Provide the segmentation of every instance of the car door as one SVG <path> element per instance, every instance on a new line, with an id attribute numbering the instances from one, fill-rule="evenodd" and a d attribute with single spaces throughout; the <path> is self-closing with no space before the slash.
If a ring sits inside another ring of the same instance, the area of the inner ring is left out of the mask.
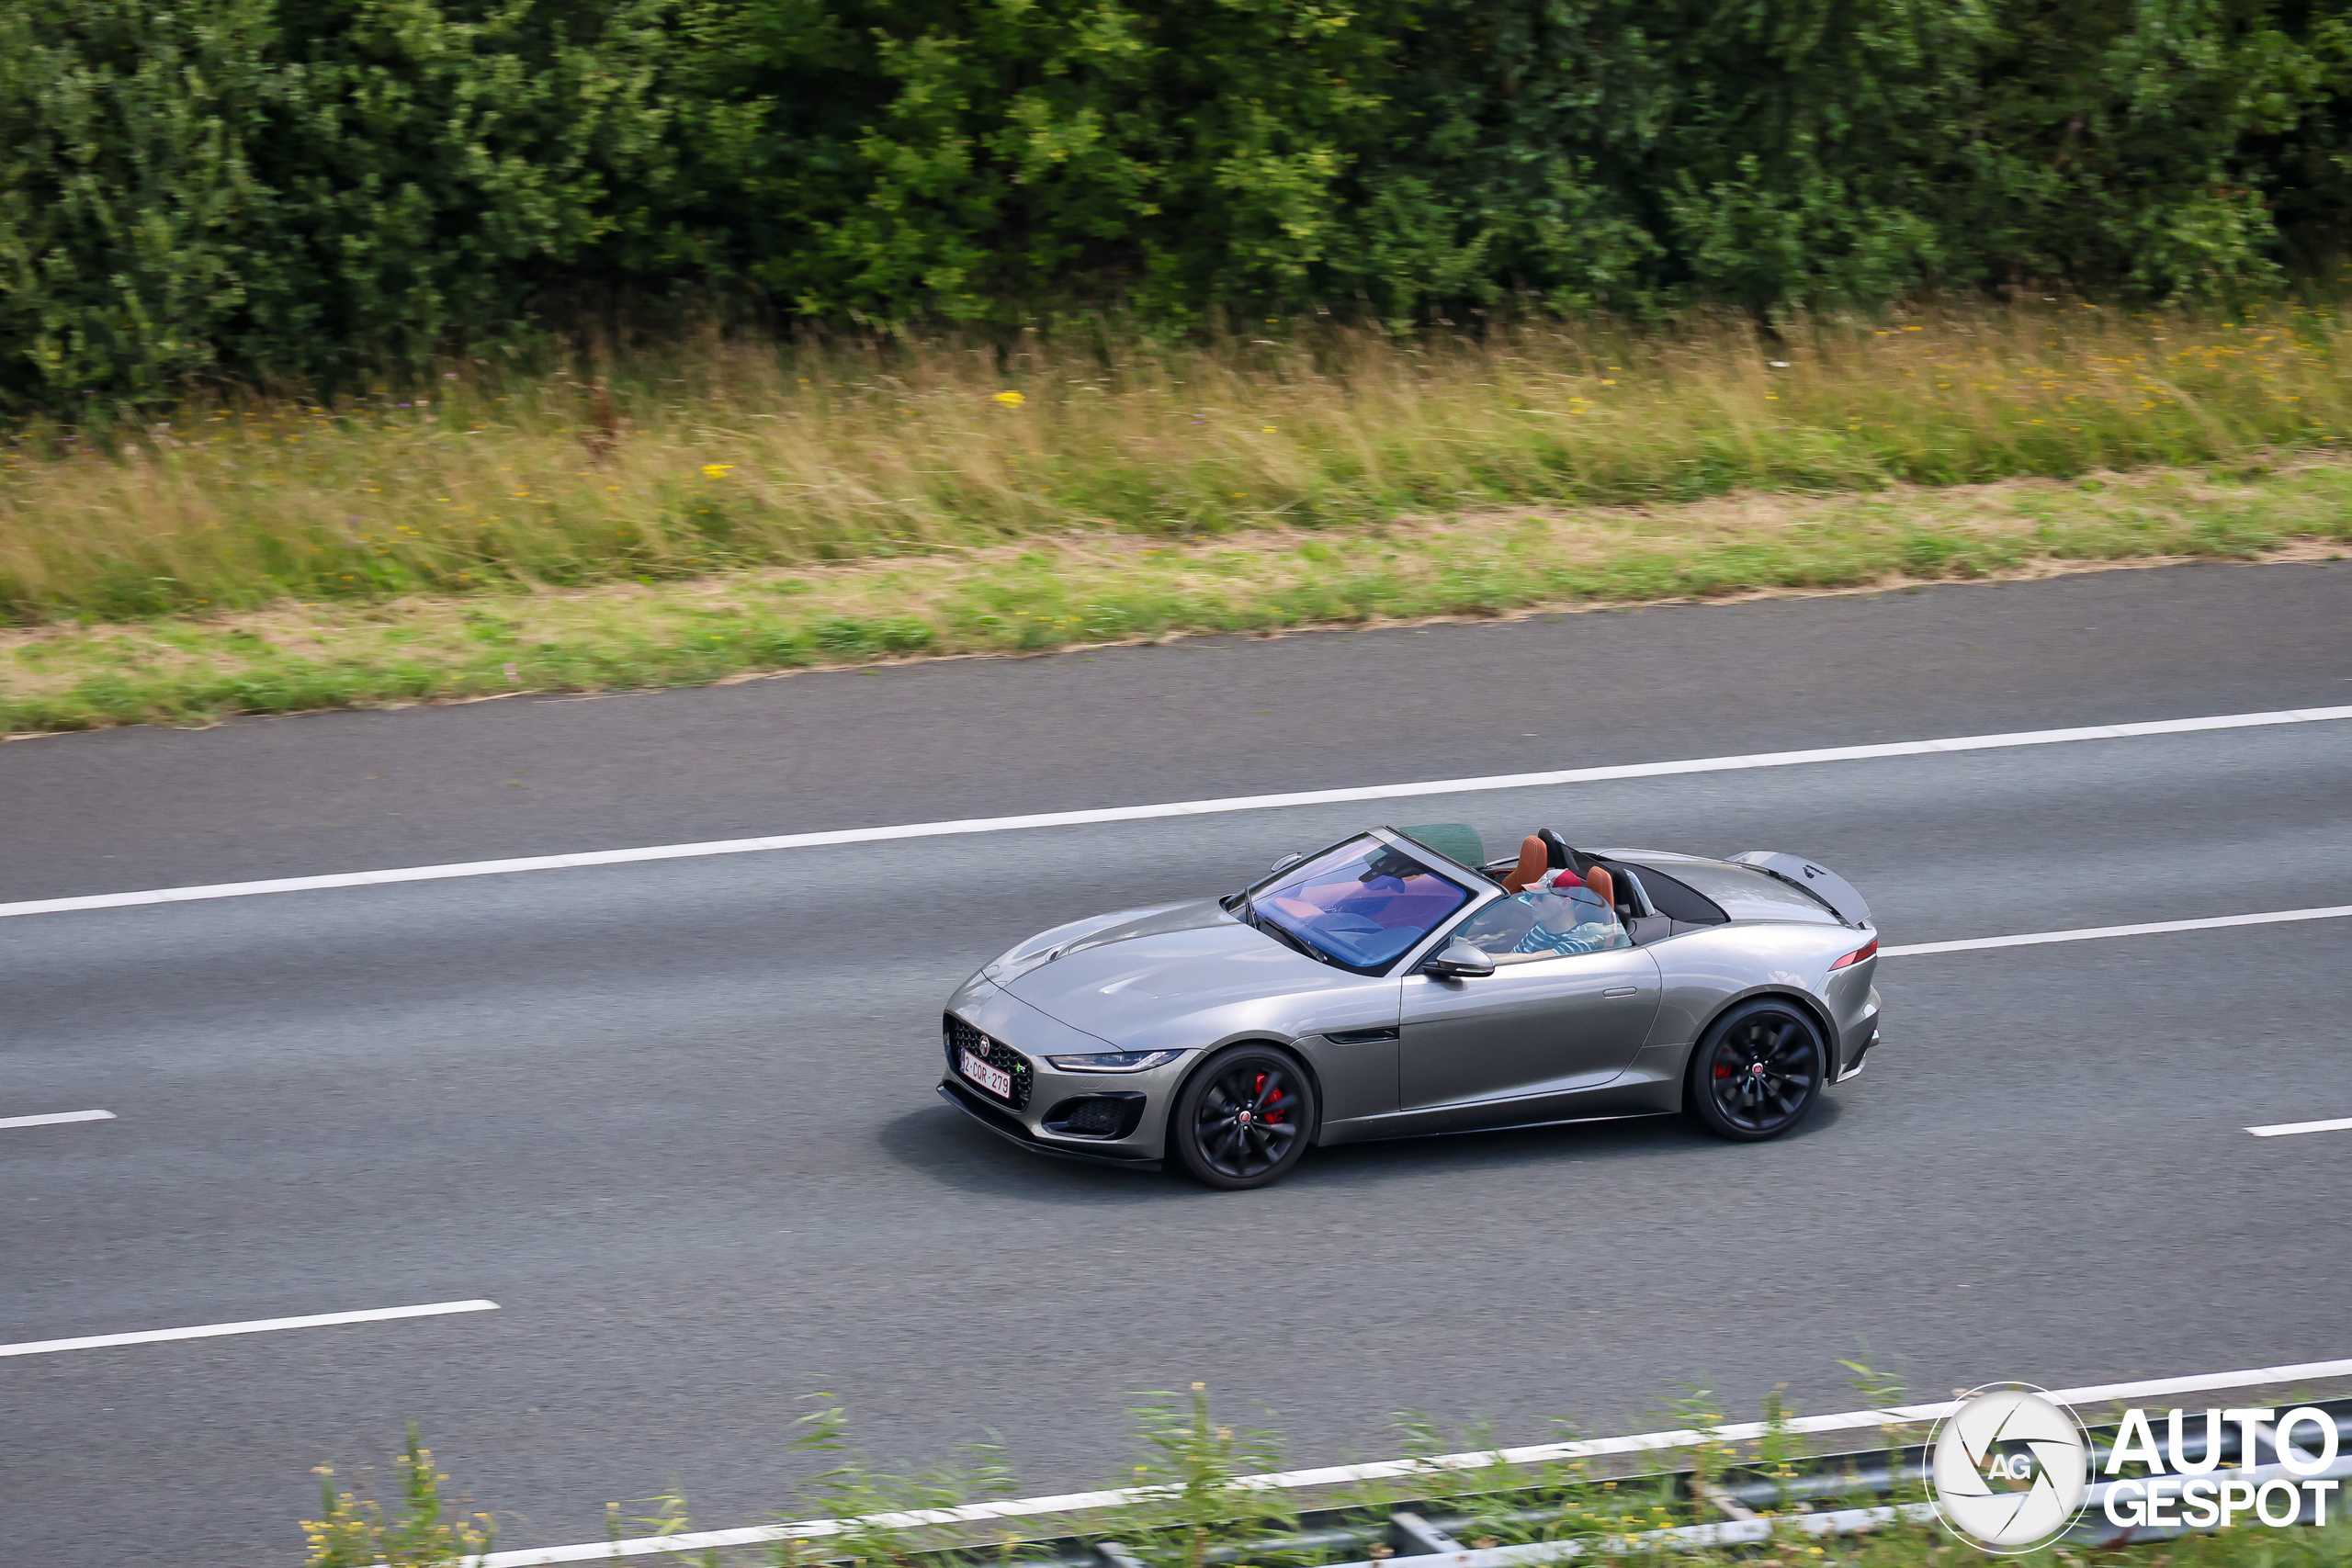
<path id="1" fill-rule="evenodd" d="M 1661 999 L 1660 968 L 1645 949 L 1628 947 L 1592 953 L 1549 955 L 1500 964 L 1492 975 L 1453 981 L 1410 974 L 1403 981 L 1400 1013 L 1400 1101 L 1404 1112 L 1509 1100 L 1508 1114 L 1545 1115 L 1559 1108 L 1544 1101 L 1568 1100 L 1624 1073 L 1645 1043 Z"/>

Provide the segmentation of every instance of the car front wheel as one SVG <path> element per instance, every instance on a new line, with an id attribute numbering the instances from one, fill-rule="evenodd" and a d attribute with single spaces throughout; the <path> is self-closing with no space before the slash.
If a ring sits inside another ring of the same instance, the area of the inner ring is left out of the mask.
<path id="1" fill-rule="evenodd" d="M 1225 1190 L 1262 1187 L 1284 1176 L 1300 1160 L 1315 1122 L 1315 1090 L 1294 1058 L 1276 1049 L 1245 1044 L 1221 1051 L 1192 1076 L 1180 1096 L 1172 1116 L 1171 1140 L 1184 1170 L 1205 1185 Z"/>
<path id="2" fill-rule="evenodd" d="M 1818 1028 L 1800 1010 L 1790 1004 L 1760 1001 L 1734 1010 L 1710 1029 L 1692 1056 L 1685 1103 L 1706 1129 L 1732 1141 L 1755 1142 L 1780 1136 L 1800 1122 L 1817 1099 L 1826 1076 L 1826 1054 Z"/>

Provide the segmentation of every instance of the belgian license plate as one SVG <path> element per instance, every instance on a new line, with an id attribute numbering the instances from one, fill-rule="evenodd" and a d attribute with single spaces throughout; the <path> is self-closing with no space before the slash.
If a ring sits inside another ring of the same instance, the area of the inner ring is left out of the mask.
<path id="1" fill-rule="evenodd" d="M 959 1066 L 964 1076 L 1001 1099 L 1009 1100 L 1012 1099 L 1012 1076 L 1009 1071 L 992 1066 L 967 1048 L 961 1052 Z"/>

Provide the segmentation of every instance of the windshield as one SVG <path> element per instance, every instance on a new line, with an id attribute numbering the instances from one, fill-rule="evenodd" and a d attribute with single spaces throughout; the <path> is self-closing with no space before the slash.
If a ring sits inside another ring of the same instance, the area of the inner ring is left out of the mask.
<path id="1" fill-rule="evenodd" d="M 1396 960 L 1469 900 L 1468 889 L 1433 872 L 1408 854 L 1376 840 L 1363 839 L 1343 845 L 1282 874 L 1252 894 L 1248 904 L 1255 924 L 1269 927 L 1316 954 L 1359 972 L 1372 973 Z"/>

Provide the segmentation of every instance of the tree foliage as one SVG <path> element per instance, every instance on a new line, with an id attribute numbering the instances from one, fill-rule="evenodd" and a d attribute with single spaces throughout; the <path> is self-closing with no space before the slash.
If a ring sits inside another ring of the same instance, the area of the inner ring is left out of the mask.
<path id="1" fill-rule="evenodd" d="M 760 299 L 773 317 L 999 326 L 1059 310 L 1117 308 L 1179 326 L 1317 307 L 1403 321 L 1515 299 L 1641 313 L 1705 299 L 1768 312 L 1799 302 L 1876 302 L 1916 289 L 2070 288 L 2160 298 L 2265 286 L 2335 265 L 2352 204 L 2352 21 L 2342 0 L 223 0 L 180 11 L 106 0 L 0 0 L 0 400 L 56 410 L 174 396 L 191 377 L 291 377 L 330 384 L 527 334 L 535 323 L 686 296 Z"/>

